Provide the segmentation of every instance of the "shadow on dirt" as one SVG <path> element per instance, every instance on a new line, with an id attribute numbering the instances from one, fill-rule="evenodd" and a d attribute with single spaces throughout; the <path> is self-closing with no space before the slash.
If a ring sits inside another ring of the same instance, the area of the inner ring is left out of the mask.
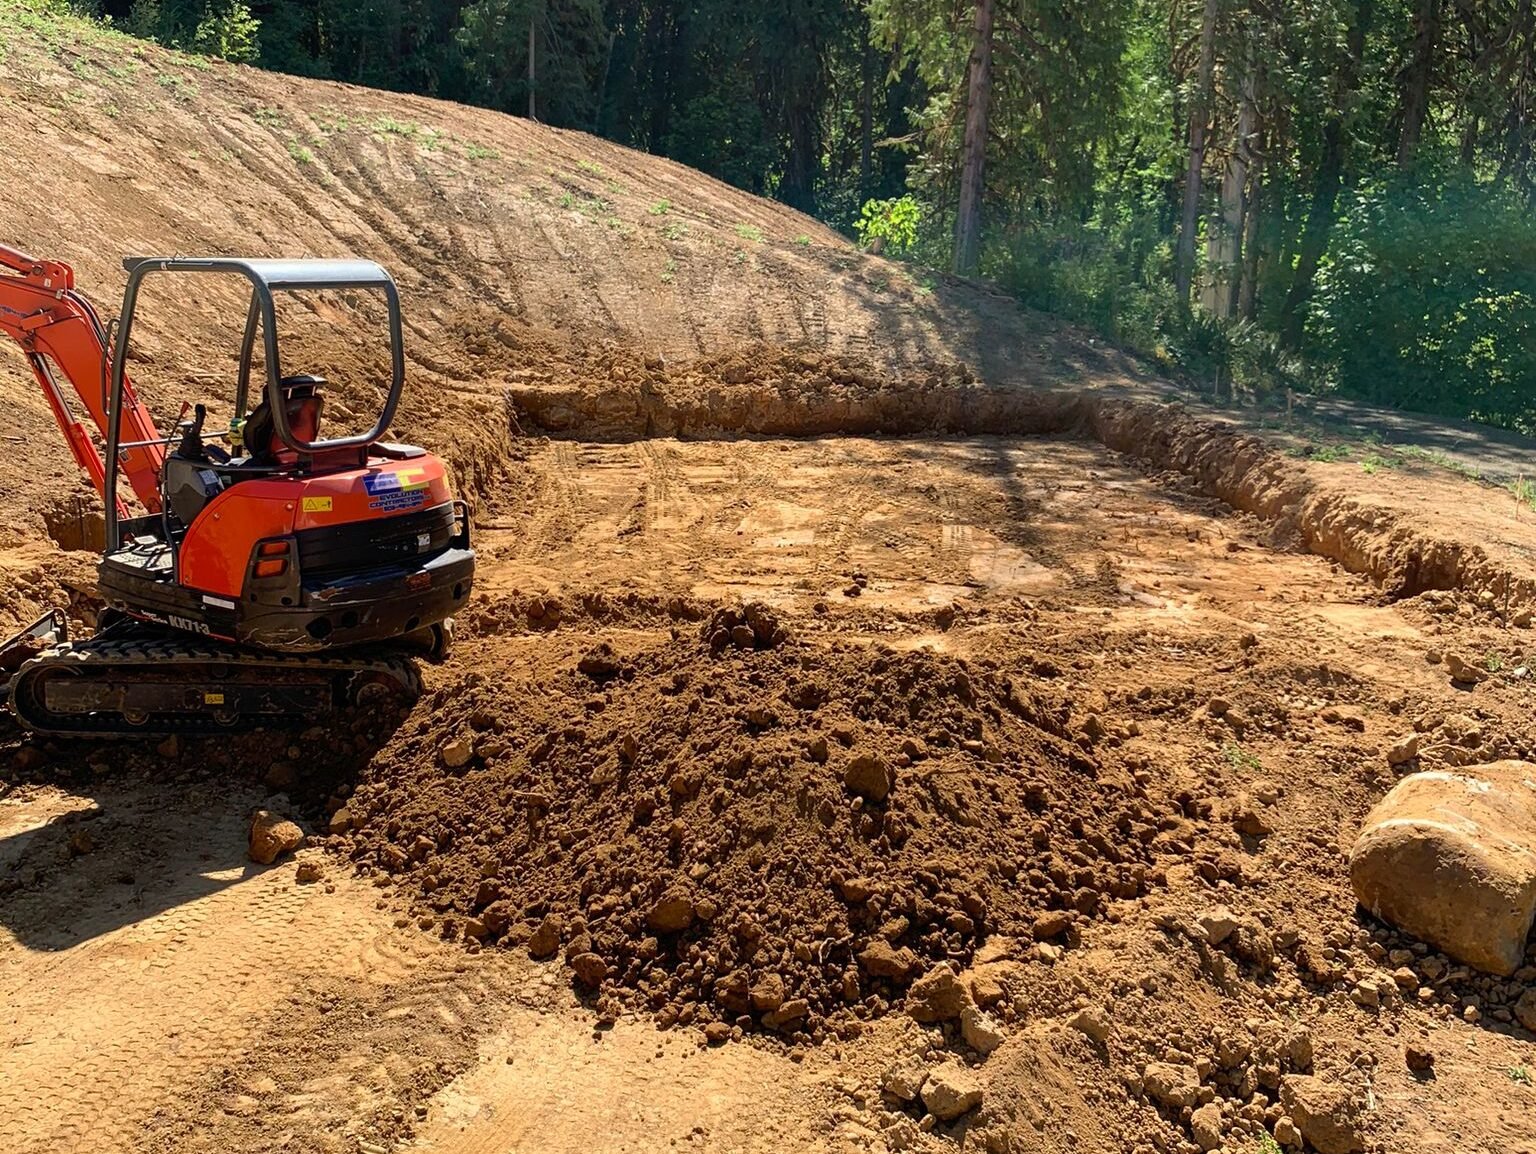
<path id="1" fill-rule="evenodd" d="M 263 731 L 179 743 L 171 757 L 149 745 L 74 743 L 13 747 L 12 761 L 31 762 L 26 784 L 0 801 L 0 923 L 22 947 L 42 951 L 59 951 L 182 906 L 190 928 L 199 920 L 199 901 L 267 870 L 247 858 L 251 815 L 263 807 L 296 820 L 312 834 L 351 792 L 358 774 L 405 718 L 381 711 L 302 731 Z"/>

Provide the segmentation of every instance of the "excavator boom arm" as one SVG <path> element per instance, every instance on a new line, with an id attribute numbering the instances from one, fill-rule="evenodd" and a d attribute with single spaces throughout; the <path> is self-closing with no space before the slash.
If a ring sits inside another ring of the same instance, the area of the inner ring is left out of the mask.
<path id="1" fill-rule="evenodd" d="M 74 270 L 62 262 L 42 260 L 0 244 L 0 331 L 14 339 L 20 346 L 78 465 L 88 474 L 100 494 L 106 495 L 105 463 L 95 441 L 67 405 L 59 381 L 60 375 L 70 384 L 104 440 L 109 426 L 109 383 L 111 356 L 106 331 L 93 305 L 74 290 Z M 123 474 L 146 509 L 153 514 L 161 509 L 160 482 L 166 449 L 163 439 L 125 374 L 123 382 L 120 433 L 123 442 L 118 455 Z"/>

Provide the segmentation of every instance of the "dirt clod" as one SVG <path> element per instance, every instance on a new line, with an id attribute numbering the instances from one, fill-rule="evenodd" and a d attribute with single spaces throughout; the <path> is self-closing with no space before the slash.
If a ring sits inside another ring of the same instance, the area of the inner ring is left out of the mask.
<path id="1" fill-rule="evenodd" d="M 849 791 L 869 801 L 877 803 L 885 800 L 895 783 L 895 775 L 890 766 L 879 756 L 865 754 L 851 759 L 844 771 L 843 780 Z"/>
<path id="2" fill-rule="evenodd" d="M 948 1062 L 930 1071 L 921 1089 L 921 1097 L 924 1105 L 936 1120 L 946 1122 L 952 1121 L 980 1105 L 983 1099 L 982 1079 L 975 1071 L 957 1062 Z"/>
<path id="3" fill-rule="evenodd" d="M 905 1004 L 906 1012 L 917 1022 L 933 1023 L 958 1019 L 971 1002 L 970 994 L 951 965 L 943 962 L 912 983 Z"/>
<path id="4" fill-rule="evenodd" d="M 1155 1101 L 1164 1106 L 1173 1109 L 1193 1106 L 1196 1102 L 1200 1085 L 1199 1073 L 1192 1066 L 1178 1063 L 1154 1062 L 1144 1068 L 1142 1078 L 1147 1094 Z"/>
<path id="5" fill-rule="evenodd" d="M 1348 1088 L 1312 1075 L 1286 1075 L 1281 1084 L 1281 1102 L 1302 1137 L 1321 1154 L 1355 1154 L 1365 1148 L 1359 1126 L 1359 1109 Z"/>
<path id="6" fill-rule="evenodd" d="M 279 816 L 267 810 L 259 810 L 253 817 L 249 833 L 248 855 L 257 864 L 270 865 L 279 857 L 300 847 L 304 840 L 303 830 L 294 822 Z"/>

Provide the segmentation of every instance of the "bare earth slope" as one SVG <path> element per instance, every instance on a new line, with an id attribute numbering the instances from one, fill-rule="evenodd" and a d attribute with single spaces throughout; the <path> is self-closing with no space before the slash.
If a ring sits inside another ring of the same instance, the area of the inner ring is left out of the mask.
<path id="1" fill-rule="evenodd" d="M 1084 344 L 1052 336 L 1054 325 L 978 288 L 940 278 L 921 284 L 903 267 L 865 255 L 814 220 L 681 166 L 588 136 L 448 103 L 306 80 L 187 57 L 72 22 L 44 28 L 10 5 L 0 33 L 0 101 L 4 106 L 5 179 L 0 184 L 0 240 L 75 265 L 81 289 L 111 314 L 121 296 L 124 254 L 370 256 L 394 272 L 405 299 L 415 414 L 437 407 L 440 396 L 495 388 L 462 353 L 466 344 L 544 334 L 560 349 L 613 342 L 676 359 L 762 341 L 860 355 L 892 367 L 953 358 L 984 366 L 989 378 L 1058 385 L 1105 363 Z M 240 305 L 209 287 L 206 299 L 183 299 L 145 316 L 138 343 L 158 360 L 219 371 Z M 5 349 L 0 384 L 13 428 L 30 439 L 40 429 L 41 401 Z M 50 444 L 29 465 L 54 479 L 69 474 Z M 157 399 L 179 404 L 184 388 Z M 525 372 L 541 358 L 524 355 Z"/>

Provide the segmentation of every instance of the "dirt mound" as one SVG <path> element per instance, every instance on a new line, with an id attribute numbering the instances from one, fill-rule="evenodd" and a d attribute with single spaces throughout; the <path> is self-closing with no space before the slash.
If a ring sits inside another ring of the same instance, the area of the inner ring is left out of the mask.
<path id="1" fill-rule="evenodd" d="M 394 873 L 425 923 L 473 943 L 526 947 L 537 958 L 563 951 L 581 983 L 598 990 L 600 1007 L 644 1006 L 663 1023 L 761 1025 L 801 1041 L 856 1031 L 855 1020 L 884 1013 L 912 980 L 942 960 L 964 964 L 987 935 L 1069 937 L 1109 899 L 1143 893 L 1148 860 L 1134 797 L 1098 779 L 1095 760 L 1057 722 L 1066 710 L 1038 685 L 1016 683 L 995 668 L 934 655 L 848 646 L 821 649 L 784 639 L 782 628 L 753 608 L 736 618 L 744 645 L 718 643 L 724 621 L 676 632 L 674 642 L 629 653 L 569 640 L 549 666 L 464 674 L 436 689 L 358 783 L 341 845 L 364 869 Z"/>

